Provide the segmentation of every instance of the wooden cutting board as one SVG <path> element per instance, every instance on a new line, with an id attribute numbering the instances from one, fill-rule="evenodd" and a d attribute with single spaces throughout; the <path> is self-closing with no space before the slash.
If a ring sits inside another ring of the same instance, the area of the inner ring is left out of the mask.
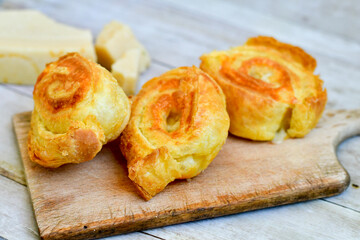
<path id="1" fill-rule="evenodd" d="M 349 176 L 336 159 L 336 147 L 342 140 L 360 133 L 360 110 L 347 111 L 339 110 L 326 112 L 316 128 L 303 139 L 290 139 L 276 145 L 266 142 L 254 142 L 230 136 L 219 154 L 203 173 L 189 181 L 183 180 L 172 183 L 162 192 L 147 202 L 140 198 L 127 175 L 126 163 L 119 150 L 117 142 L 110 143 L 91 161 L 75 165 L 68 165 L 55 169 L 46 169 L 30 161 L 27 152 L 27 135 L 29 130 L 30 112 L 15 115 L 13 121 L 25 169 L 27 180 L 40 233 L 43 239 L 76 239 L 95 238 L 201 219 L 236 213 L 334 195 L 338 194 L 345 190 L 349 183 Z"/>

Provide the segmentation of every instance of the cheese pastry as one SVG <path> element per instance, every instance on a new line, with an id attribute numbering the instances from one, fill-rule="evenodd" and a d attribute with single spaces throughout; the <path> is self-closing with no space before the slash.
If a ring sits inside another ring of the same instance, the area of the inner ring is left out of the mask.
<path id="1" fill-rule="evenodd" d="M 34 102 L 34 109 L 32 114 L 31 125 L 28 141 L 28 151 L 31 160 L 45 167 L 55 168 L 67 163 L 78 163 L 90 160 L 101 150 L 102 145 L 117 138 L 128 123 L 130 115 L 130 102 L 111 74 L 101 66 L 81 56 L 77 53 L 71 53 L 59 58 L 56 62 L 48 64 L 44 71 L 39 76 L 33 92 Z"/>
<path id="2" fill-rule="evenodd" d="M 219 85 L 208 75 L 196 67 L 180 67 L 148 81 L 133 99 L 131 118 L 121 137 L 120 148 L 128 163 L 129 177 L 135 184 L 143 198 L 148 200 L 165 188 L 167 184 L 176 179 L 185 179 L 194 177 L 206 168 L 218 153 L 227 138 L 229 126 L 229 119 L 226 109 L 225 97 Z"/>
<path id="3" fill-rule="evenodd" d="M 272 37 L 261 37 L 249 38 L 245 45 L 233 48 L 227 51 L 214 51 L 201 57 L 201 63 L 200 68 L 214 78 L 219 84 L 225 93 L 227 102 L 227 110 L 231 119 L 230 132 L 234 135 L 254 140 L 270 140 L 277 141 L 285 137 L 303 137 L 316 125 L 321 116 L 327 102 L 327 92 L 322 88 L 323 82 L 318 76 L 313 74 L 316 64 L 316 60 L 300 48 L 277 41 Z"/>

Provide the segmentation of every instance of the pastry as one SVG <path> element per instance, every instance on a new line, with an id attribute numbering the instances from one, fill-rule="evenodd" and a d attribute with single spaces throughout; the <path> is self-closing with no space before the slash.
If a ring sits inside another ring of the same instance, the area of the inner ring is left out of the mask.
<path id="1" fill-rule="evenodd" d="M 106 69 L 76 53 L 70 53 L 47 65 L 38 78 L 33 92 L 34 102 L 34 108 L 31 120 L 31 128 L 28 141 L 28 151 L 31 160 L 45 167 L 55 168 L 67 163 L 78 163 L 90 160 L 99 152 L 104 144 L 117 138 L 125 127 L 129 120 L 131 107 L 128 99 L 111 74 Z"/>
<path id="2" fill-rule="evenodd" d="M 227 107 L 231 122 L 229 131 L 234 135 L 254 140 L 270 140 L 277 141 L 284 137 L 303 137 L 316 125 L 321 116 L 326 104 L 327 98 L 326 90 L 322 87 L 323 81 L 313 73 L 316 66 L 316 60 L 300 48 L 280 42 L 271 37 L 261 37 L 249 38 L 245 45 L 233 48 L 226 51 L 214 51 L 201 57 L 200 68 L 214 78 L 219 84 L 226 95 Z"/>
<path id="3" fill-rule="evenodd" d="M 158 77 L 154 78 L 147 82 L 133 99 L 131 118 L 121 137 L 120 148 L 128 163 L 129 177 L 135 184 L 143 198 L 148 200 L 165 188 L 167 184 L 176 179 L 185 179 L 194 177 L 206 168 L 218 153 L 227 138 L 229 125 L 229 119 L 226 109 L 225 97 L 219 85 L 208 75 L 196 67 L 181 67 L 176 69 L 169 71 Z"/>

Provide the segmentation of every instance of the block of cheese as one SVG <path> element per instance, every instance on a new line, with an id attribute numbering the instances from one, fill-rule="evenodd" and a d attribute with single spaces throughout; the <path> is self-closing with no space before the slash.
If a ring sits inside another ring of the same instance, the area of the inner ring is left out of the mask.
<path id="1" fill-rule="evenodd" d="M 95 46 L 98 59 L 99 63 L 109 70 L 111 70 L 111 66 L 119 59 L 121 58 L 126 51 L 134 48 L 139 49 L 141 53 L 140 60 L 140 73 L 144 71 L 150 64 L 150 55 L 141 43 L 137 40 L 132 31 L 130 27 L 124 24 L 120 23 L 116 21 L 113 21 L 106 25 L 105 25 L 103 29 L 97 38 Z"/>
<path id="2" fill-rule="evenodd" d="M 57 22 L 37 11 L 33 10 L 8 10 L 0 12 L 0 82 L 22 84 L 35 84 L 38 75 L 44 70 L 46 64 L 56 60 L 61 56 L 69 52 L 78 52 L 82 55 L 92 60 L 96 60 L 95 50 L 92 41 L 91 31 L 74 28 Z"/>
<path id="3" fill-rule="evenodd" d="M 112 66 L 112 74 L 117 80 L 119 84 L 127 95 L 135 95 L 136 85 L 140 71 L 140 61 L 142 52 L 139 48 L 135 48 L 126 51 L 121 58 L 118 59 Z"/>

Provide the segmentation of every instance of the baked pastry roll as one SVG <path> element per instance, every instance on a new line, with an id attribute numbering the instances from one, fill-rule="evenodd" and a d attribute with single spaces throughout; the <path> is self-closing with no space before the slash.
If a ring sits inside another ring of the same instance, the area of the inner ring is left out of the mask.
<path id="1" fill-rule="evenodd" d="M 165 188 L 167 184 L 176 179 L 185 179 L 194 177 L 206 168 L 218 153 L 227 138 L 229 126 L 229 119 L 226 109 L 225 97 L 219 85 L 208 75 L 196 67 L 179 67 L 147 82 L 133 99 L 131 118 L 121 137 L 120 148 L 128 163 L 129 178 L 133 181 L 144 199 L 148 200 Z"/>
<path id="2" fill-rule="evenodd" d="M 102 145 L 117 138 L 125 127 L 129 120 L 131 107 L 128 99 L 112 75 L 106 69 L 76 53 L 71 53 L 61 57 L 58 61 L 48 64 L 44 71 L 39 76 L 33 92 L 34 106 L 31 121 L 31 128 L 28 140 L 28 151 L 31 160 L 45 167 L 55 168 L 67 163 L 78 163 L 90 160 L 101 150 Z"/>
<path id="3" fill-rule="evenodd" d="M 318 76 L 313 74 L 316 64 L 316 60 L 300 48 L 280 42 L 271 37 L 261 37 L 249 38 L 245 45 L 233 48 L 227 51 L 214 51 L 200 57 L 201 61 L 200 68 L 214 78 L 219 84 L 226 95 L 227 109 L 231 120 L 230 131 L 234 135 L 254 140 L 276 140 L 283 135 L 291 137 L 303 137 L 315 126 L 321 116 L 326 104 L 327 98 L 326 90 L 322 88 L 323 82 Z"/>

